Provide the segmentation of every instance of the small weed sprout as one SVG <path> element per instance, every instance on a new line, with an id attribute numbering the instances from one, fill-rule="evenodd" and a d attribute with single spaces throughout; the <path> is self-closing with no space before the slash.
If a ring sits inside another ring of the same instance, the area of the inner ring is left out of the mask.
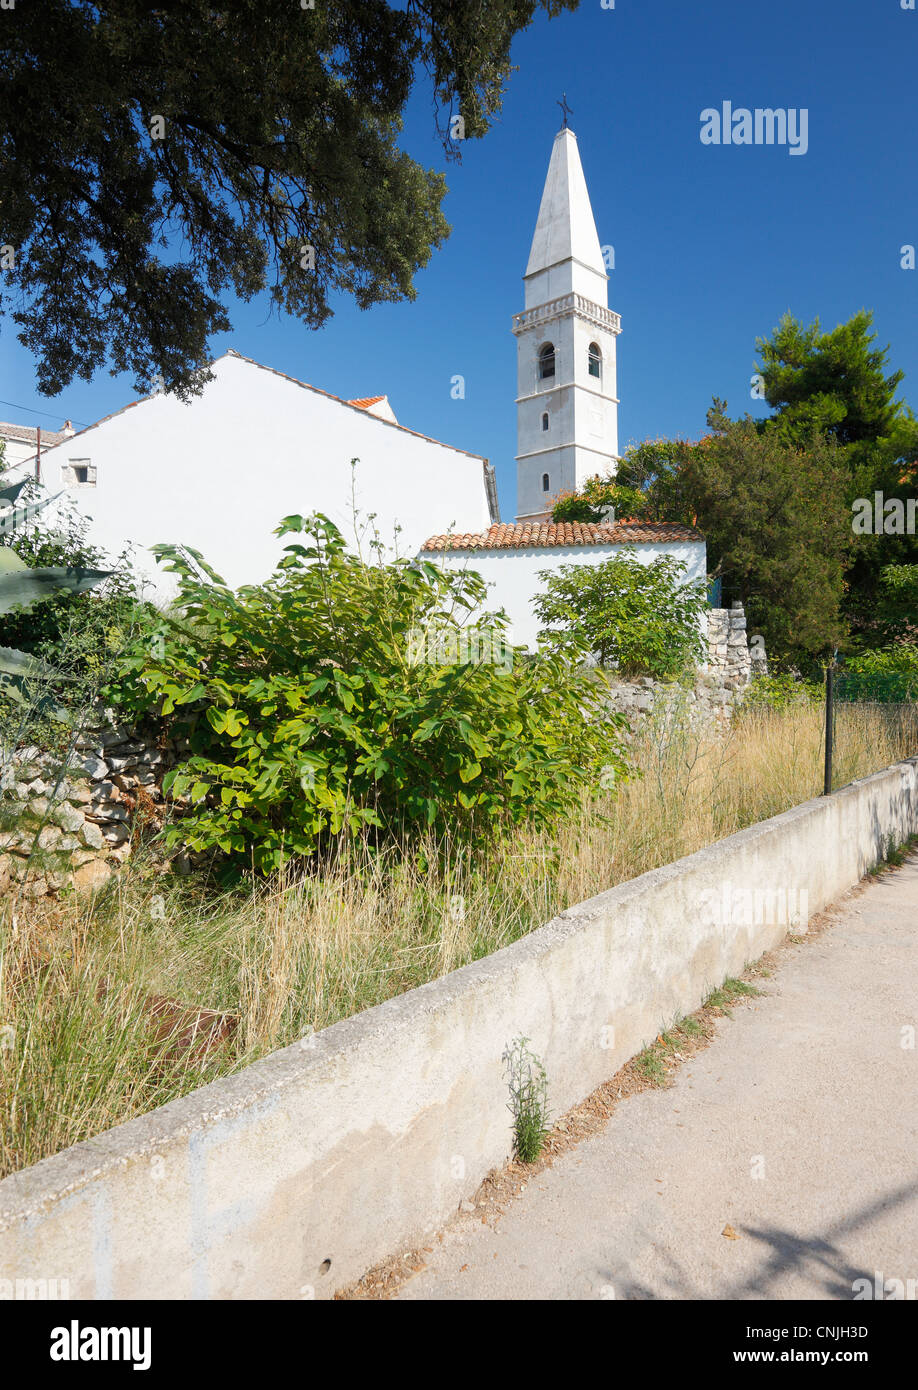
<path id="1" fill-rule="evenodd" d="M 527 1163 L 535 1162 L 539 1156 L 548 1132 L 548 1102 L 547 1077 L 542 1063 L 528 1049 L 529 1038 L 519 1037 L 513 1041 L 504 1056 L 510 1091 L 508 1106 L 514 1118 L 515 1152 L 520 1161 Z"/>
<path id="2" fill-rule="evenodd" d="M 705 1007 L 718 1010 L 727 1017 L 732 1017 L 731 1006 L 741 997 L 754 997 L 759 995 L 763 992 L 747 982 L 729 976 L 719 988 L 714 989 L 705 1000 Z"/>
<path id="3" fill-rule="evenodd" d="M 892 833 L 884 837 L 885 849 L 884 856 L 878 865 L 870 872 L 876 875 L 891 867 L 902 867 L 914 847 L 918 837 L 911 835 L 902 844 L 897 843 L 896 838 Z"/>

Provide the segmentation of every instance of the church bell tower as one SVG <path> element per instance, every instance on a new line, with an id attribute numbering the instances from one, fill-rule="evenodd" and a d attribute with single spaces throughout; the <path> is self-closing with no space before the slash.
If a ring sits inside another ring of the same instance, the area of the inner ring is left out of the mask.
<path id="1" fill-rule="evenodd" d="M 517 522 L 548 520 L 552 503 L 561 492 L 575 491 L 592 475 L 614 473 L 618 458 L 616 339 L 621 330 L 619 316 L 607 307 L 607 276 L 575 136 L 565 121 L 555 138 L 525 276 L 525 309 L 512 320 L 518 355 Z"/>

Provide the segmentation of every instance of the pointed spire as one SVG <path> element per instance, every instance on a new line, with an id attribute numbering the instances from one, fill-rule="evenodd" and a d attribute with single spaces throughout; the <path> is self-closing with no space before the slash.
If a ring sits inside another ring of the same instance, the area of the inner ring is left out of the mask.
<path id="1" fill-rule="evenodd" d="M 552 273 L 546 294 L 541 294 L 542 286 L 531 285 L 539 296 L 533 302 L 577 289 L 603 305 L 607 302 L 605 282 L 608 278 L 603 260 L 575 134 L 565 125 L 555 137 L 525 277 L 527 281 L 551 269 Z M 575 271 L 574 262 L 587 274 Z M 531 297 L 527 283 L 527 307 Z M 594 282 L 593 276 L 602 277 Z"/>

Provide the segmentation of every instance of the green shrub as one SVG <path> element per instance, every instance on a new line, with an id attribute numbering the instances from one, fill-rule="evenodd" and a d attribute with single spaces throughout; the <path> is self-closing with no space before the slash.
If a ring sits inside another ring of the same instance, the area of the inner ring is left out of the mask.
<path id="1" fill-rule="evenodd" d="M 914 644 L 918 637 L 916 622 L 918 618 L 918 564 L 900 563 L 885 565 L 880 572 L 875 619 L 873 626 L 874 634 L 879 633 L 881 642 L 903 642 Z"/>
<path id="2" fill-rule="evenodd" d="M 895 674 L 907 676 L 918 676 L 918 646 L 904 644 L 899 644 L 881 649 L 869 651 L 848 658 L 845 663 L 845 671 L 867 675 L 886 675 Z"/>
<path id="3" fill-rule="evenodd" d="M 568 635 L 606 664 L 614 666 L 622 676 L 645 675 L 660 677 L 677 676 L 702 655 L 700 620 L 707 607 L 704 587 L 684 582 L 685 564 L 671 556 L 660 556 L 647 566 L 629 550 L 598 565 L 562 565 L 557 572 L 543 571 L 540 575 L 546 586 L 534 603 L 536 614 L 546 626 L 542 636 L 555 639 Z"/>
<path id="4" fill-rule="evenodd" d="M 138 598 L 136 580 L 125 555 L 113 562 L 87 538 L 88 520 L 70 512 L 51 525 L 34 524 L 14 533 L 9 546 L 30 569 L 57 567 L 101 575 L 90 592 L 65 590 L 51 595 L 32 608 L 4 614 L 0 619 L 0 645 L 17 648 L 53 661 L 66 646 L 72 669 L 87 674 L 101 670 L 108 652 L 119 647 L 133 624 Z"/>
<path id="5" fill-rule="evenodd" d="M 31 480 L 21 480 L 1 488 L 0 543 L 0 746 L 5 750 L 28 743 L 62 752 L 73 737 L 73 730 L 95 702 L 101 685 L 110 677 L 113 655 L 125 648 L 139 608 L 134 579 L 123 557 L 115 571 L 107 567 L 106 557 L 86 540 L 88 521 L 69 515 L 49 526 L 35 520 L 54 500 Z"/>
<path id="6" fill-rule="evenodd" d="M 268 873 L 295 856 L 311 855 L 339 833 L 413 837 L 426 831 L 472 841 L 509 822 L 547 823 L 580 800 L 584 787 L 598 787 L 600 767 L 625 771 L 620 755 L 620 722 L 599 714 L 600 689 L 589 673 L 576 667 L 577 650 L 565 645 L 526 661 L 507 643 L 504 615 L 484 615 L 474 626 L 470 620 L 486 598 L 485 584 L 474 572 L 446 573 L 423 561 L 368 562 L 348 552 L 339 531 L 326 517 L 286 517 L 278 534 L 303 534 L 308 543 L 292 543 L 269 582 L 232 592 L 196 553 L 177 547 L 156 548 L 180 581 L 176 616 L 162 615 L 124 664 L 120 703 L 137 711 L 159 708 L 189 736 L 191 753 L 170 778 L 171 791 L 190 800 L 187 813 L 166 832 L 168 840 L 196 850 L 213 849 Z"/>
<path id="7" fill-rule="evenodd" d="M 780 712 L 794 705 L 806 705 L 823 702 L 825 689 L 817 682 L 801 679 L 790 674 L 773 675 L 753 677 L 743 697 L 742 710 L 754 710 L 766 708 Z"/>
<path id="8" fill-rule="evenodd" d="M 918 646 L 901 643 L 876 650 L 864 652 L 847 658 L 838 680 L 839 698 L 854 700 L 871 700 L 883 703 L 907 701 L 918 699 Z"/>

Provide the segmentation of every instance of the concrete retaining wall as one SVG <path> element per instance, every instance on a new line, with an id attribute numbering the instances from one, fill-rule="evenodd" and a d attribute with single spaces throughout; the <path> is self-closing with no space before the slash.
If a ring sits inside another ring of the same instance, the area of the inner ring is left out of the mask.
<path id="1" fill-rule="evenodd" d="M 811 916 L 859 880 L 896 843 L 918 830 L 918 763 L 915 758 L 749 829 L 580 904 L 509 948 L 272 1055 L 243 1071 L 0 1182 L 0 1279 L 68 1279 L 72 1298 L 303 1298 L 328 1296 L 379 1259 L 435 1230 L 511 1150 L 511 1123 L 502 1055 L 512 1038 L 524 1034 L 547 1067 L 554 1115 L 582 1099 L 669 1023 L 699 1006 L 708 991 L 785 937 L 787 922 L 748 920 L 742 906 L 720 910 L 736 890 L 806 894 Z"/>

